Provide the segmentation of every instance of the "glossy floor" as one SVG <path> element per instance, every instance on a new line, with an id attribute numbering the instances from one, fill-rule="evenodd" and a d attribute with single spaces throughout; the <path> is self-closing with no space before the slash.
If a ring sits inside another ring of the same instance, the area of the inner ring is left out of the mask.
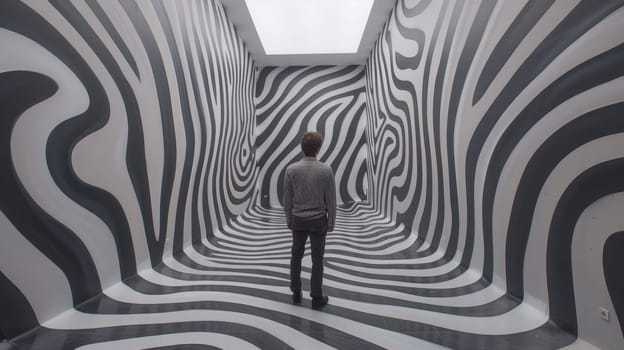
<path id="1" fill-rule="evenodd" d="M 445 349 L 582 349 L 587 347 L 549 321 L 547 316 L 530 305 L 508 296 L 500 289 L 427 247 L 402 227 L 380 222 L 363 210 L 341 209 L 338 228 L 327 237 L 324 290 L 331 300 L 322 311 L 312 310 L 306 292 L 301 305 L 292 305 L 289 287 L 290 232 L 286 230 L 281 211 L 252 212 L 240 218 L 230 227 L 216 234 L 217 238 L 204 241 L 159 265 L 110 288 L 102 294 L 46 323 L 41 327 L 12 341 L 15 347 L 21 349 L 143 349 L 147 348 L 304 349 Z M 309 286 L 310 259 L 307 254 L 303 267 L 304 288 Z"/>

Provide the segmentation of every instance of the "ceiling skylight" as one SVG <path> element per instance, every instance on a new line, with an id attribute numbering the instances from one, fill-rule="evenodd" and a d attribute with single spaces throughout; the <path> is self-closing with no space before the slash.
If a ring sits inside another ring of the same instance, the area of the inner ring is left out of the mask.
<path id="1" fill-rule="evenodd" d="M 353 53 L 357 52 L 374 0 L 245 0 L 251 16 L 265 51 L 266 55 L 323 54 L 334 54 Z"/>

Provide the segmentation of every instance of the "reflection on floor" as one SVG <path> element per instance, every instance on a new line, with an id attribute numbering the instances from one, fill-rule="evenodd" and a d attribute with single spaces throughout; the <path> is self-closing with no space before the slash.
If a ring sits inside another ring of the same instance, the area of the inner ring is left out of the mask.
<path id="1" fill-rule="evenodd" d="M 574 348 L 575 337 L 561 330 L 529 305 L 518 301 L 438 252 L 430 250 L 401 226 L 382 221 L 365 207 L 341 209 L 336 230 L 327 237 L 324 289 L 330 297 L 330 304 L 321 311 L 313 310 L 305 293 L 301 306 L 292 305 L 288 282 L 289 251 L 291 238 L 281 211 L 256 209 L 241 217 L 224 231 L 168 260 L 153 270 L 145 271 L 109 289 L 102 295 L 48 322 L 44 326 L 17 339 L 15 344 L 18 349 L 125 349 L 144 348 L 305 349 L 337 348 L 342 349 L 555 349 L 568 346 Z M 304 288 L 307 288 L 311 262 L 308 255 L 304 260 Z"/>

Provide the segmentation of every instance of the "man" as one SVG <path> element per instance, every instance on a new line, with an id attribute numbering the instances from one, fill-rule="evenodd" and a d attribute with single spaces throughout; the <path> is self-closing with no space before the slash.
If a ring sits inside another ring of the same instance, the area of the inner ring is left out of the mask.
<path id="1" fill-rule="evenodd" d="M 283 203 L 289 229 L 292 229 L 293 241 L 290 267 L 291 289 L 293 296 L 293 303 L 297 304 L 301 303 L 301 263 L 305 250 L 305 245 L 308 237 L 310 238 L 312 262 L 311 287 L 312 307 L 316 309 L 323 308 L 328 302 L 329 298 L 322 293 L 323 261 L 326 233 L 333 231 L 336 213 L 336 199 L 334 178 L 332 169 L 316 159 L 323 141 L 322 135 L 317 132 L 307 132 L 302 135 L 301 146 L 305 157 L 300 161 L 287 167 L 285 175 Z"/>

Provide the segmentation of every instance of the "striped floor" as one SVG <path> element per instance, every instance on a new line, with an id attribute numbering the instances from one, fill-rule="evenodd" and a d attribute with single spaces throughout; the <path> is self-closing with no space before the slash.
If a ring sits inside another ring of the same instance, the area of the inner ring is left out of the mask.
<path id="1" fill-rule="evenodd" d="M 253 209 L 233 222 L 227 229 L 159 265 L 110 288 L 101 295 L 63 314 L 15 340 L 17 349 L 200 349 L 326 349 L 445 349 L 584 349 L 587 344 L 577 342 L 574 336 L 559 329 L 530 305 L 508 296 L 500 289 L 445 258 L 442 253 L 430 250 L 401 226 L 397 227 L 362 205 L 340 209 L 336 230 L 327 237 L 324 287 L 331 303 L 321 311 L 311 309 L 306 290 L 301 306 L 292 305 L 288 286 L 290 237 L 281 210 Z M 304 259 L 304 291 L 308 286 L 311 261 L 308 254 Z"/>

